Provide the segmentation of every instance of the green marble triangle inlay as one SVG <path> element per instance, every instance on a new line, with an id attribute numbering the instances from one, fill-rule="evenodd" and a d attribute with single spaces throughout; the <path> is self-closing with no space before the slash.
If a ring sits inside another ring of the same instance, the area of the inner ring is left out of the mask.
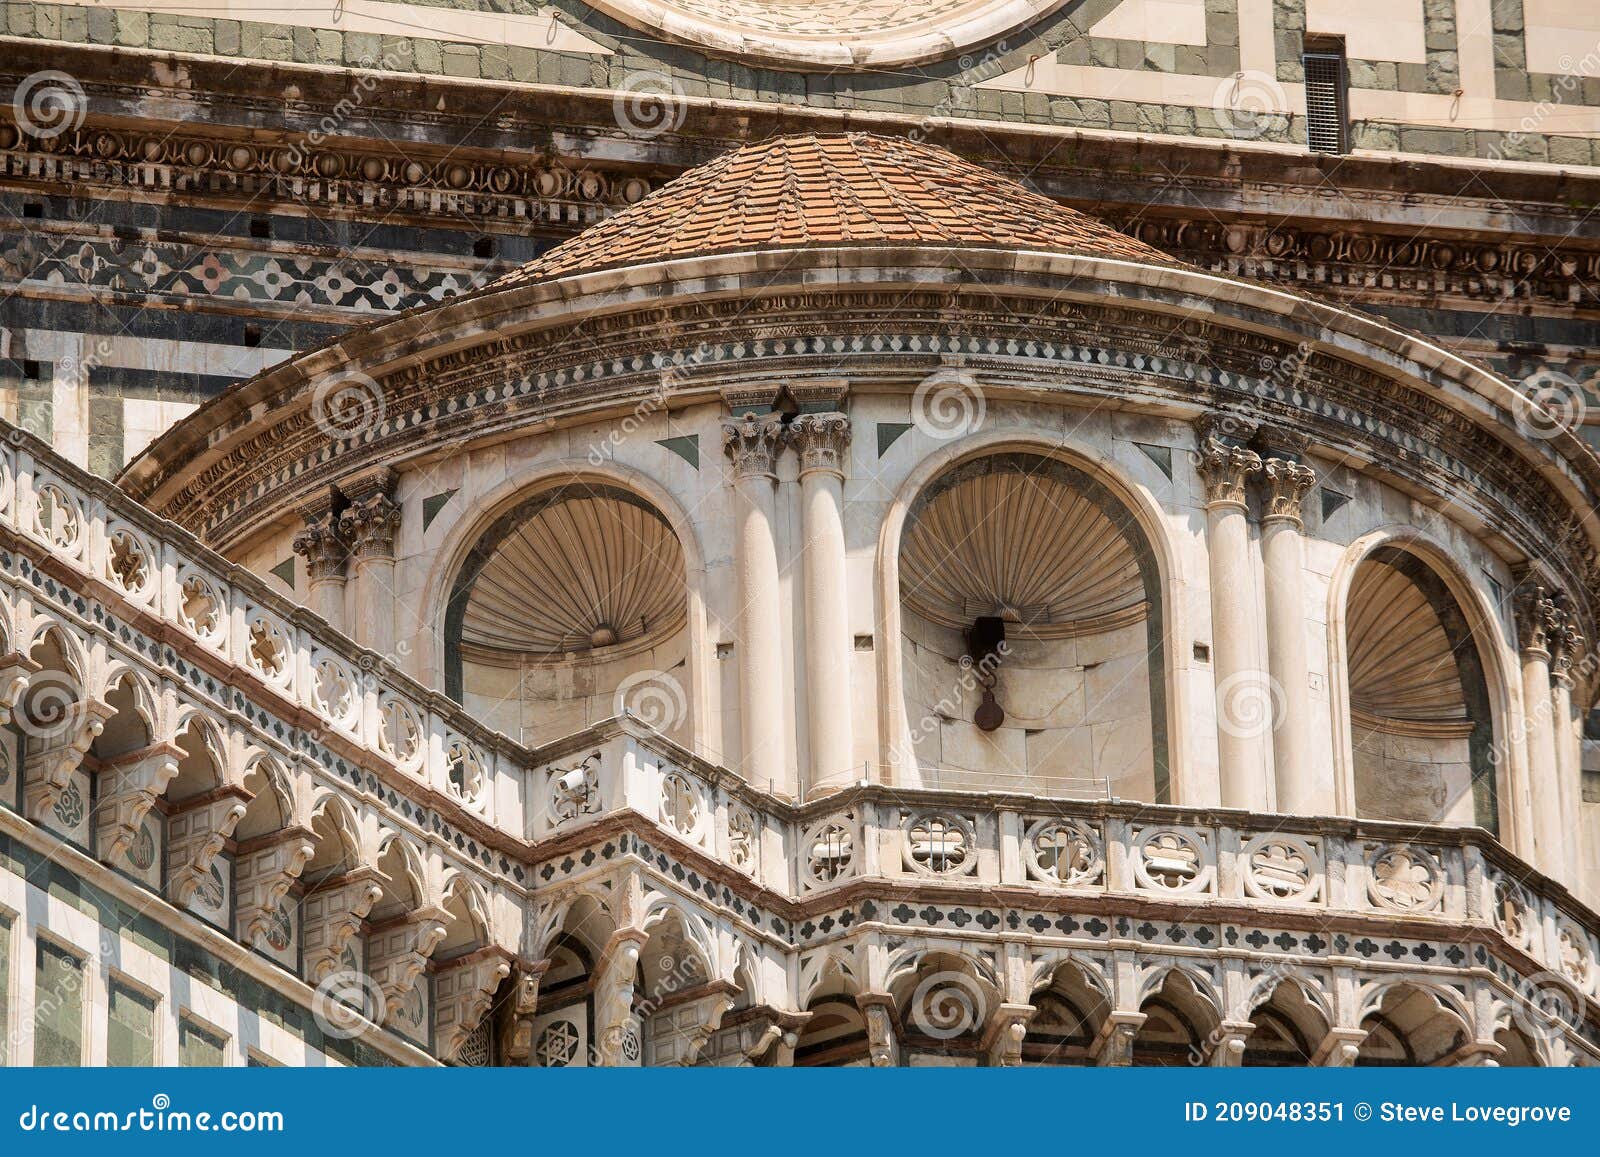
<path id="1" fill-rule="evenodd" d="M 699 460 L 698 439 L 691 435 L 686 435 L 657 440 L 657 444 L 677 455 L 697 470 L 699 469 Z"/>
<path id="2" fill-rule="evenodd" d="M 876 427 L 877 431 L 878 455 L 880 459 L 886 451 L 908 431 L 912 428 L 912 423 L 878 423 Z"/>
<path id="3" fill-rule="evenodd" d="M 1321 507 L 1323 521 L 1327 519 L 1352 500 L 1351 496 L 1323 487 L 1321 493 Z"/>
<path id="4" fill-rule="evenodd" d="M 424 500 L 422 508 L 423 522 L 424 532 L 443 508 L 457 492 L 455 488 L 429 497 Z"/>
<path id="5" fill-rule="evenodd" d="M 293 556 L 270 570 L 271 575 L 278 578 L 288 586 L 291 590 L 295 588 L 295 562 Z"/>
<path id="6" fill-rule="evenodd" d="M 1172 452 L 1170 447 L 1137 443 L 1133 443 L 1164 475 L 1169 481 L 1173 479 L 1172 458 Z"/>

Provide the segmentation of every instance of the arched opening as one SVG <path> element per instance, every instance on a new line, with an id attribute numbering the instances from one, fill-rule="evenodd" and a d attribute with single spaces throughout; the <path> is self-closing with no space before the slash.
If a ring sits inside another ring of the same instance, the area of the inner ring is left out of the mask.
<path id="1" fill-rule="evenodd" d="M 130 671 L 121 675 L 107 691 L 104 700 L 112 712 L 90 748 L 83 765 L 93 773 L 95 850 L 100 859 L 154 889 L 160 888 L 165 834 L 162 814 L 145 793 L 161 785 L 171 764 L 158 759 L 159 771 L 149 764 L 154 734 L 153 720 L 154 706 L 149 692 Z"/>
<path id="2" fill-rule="evenodd" d="M 655 1067 L 690 1064 L 698 1059 L 698 1052 L 709 1036 L 710 1022 L 719 1010 L 712 1007 L 716 998 L 706 990 L 711 977 L 709 962 L 691 935 L 680 912 L 669 911 L 653 929 L 639 956 L 634 994 L 634 1010 L 639 1019 L 644 1065 Z"/>
<path id="3" fill-rule="evenodd" d="M 670 524 L 656 507 L 620 486 L 572 481 L 525 497 L 480 534 L 454 579 L 444 614 L 446 692 L 487 724 L 530 742 L 546 742 L 629 710 L 679 742 L 690 743 L 688 600 L 683 549 Z"/>
<path id="4" fill-rule="evenodd" d="M 1385 992 L 1379 1005 L 1364 1017 L 1360 1026 L 1369 1033 L 1361 1043 L 1354 1063 L 1358 1066 L 1428 1066 L 1446 1063 L 1464 1046 L 1469 1037 L 1467 1026 L 1459 1014 L 1442 1000 L 1437 993 L 1411 984 L 1397 983 Z"/>
<path id="5" fill-rule="evenodd" d="M 1248 1067 L 1301 1067 L 1310 1063 L 1327 1034 L 1329 1025 L 1323 1011 L 1311 1000 L 1303 985 L 1286 980 L 1278 983 L 1269 997 L 1251 1012 L 1249 1019 L 1255 1026 L 1245 1043 L 1241 1064 Z"/>
<path id="6" fill-rule="evenodd" d="M 1512 1025 L 1501 1028 L 1496 1032 L 1495 1040 L 1504 1050 L 1497 1063 L 1502 1067 L 1543 1067 L 1544 1063 L 1536 1046 L 1531 1038 L 1518 1027 Z"/>
<path id="7" fill-rule="evenodd" d="M 1384 545 L 1363 558 L 1355 570 L 1347 598 L 1346 637 L 1355 810 L 1359 817 L 1434 823 L 1474 824 L 1498 832 L 1499 803 L 1493 758 L 1493 718 L 1483 659 L 1465 614 L 1438 573 L 1415 553 Z"/>
<path id="8" fill-rule="evenodd" d="M 870 1062 L 870 1052 L 865 1019 L 852 995 L 842 992 L 832 992 L 814 996 L 805 1008 L 808 1018 L 798 1037 L 793 1062 L 796 1067 L 866 1067 Z"/>
<path id="9" fill-rule="evenodd" d="M 1059 967 L 1046 985 L 1033 992 L 1030 1001 L 1036 1011 L 1029 1021 L 1022 1045 L 1022 1058 L 1025 1063 L 1041 1065 L 1082 1065 L 1094 1063 L 1093 1051 L 1111 1007 L 1106 994 L 1089 980 L 1084 970 L 1070 962 Z"/>
<path id="10" fill-rule="evenodd" d="M 911 739 L 925 785 L 1010 790 L 1065 796 L 1111 794 L 1155 803 L 1169 800 L 1162 611 L 1157 561 L 1133 513 L 1098 480 L 1066 463 L 1029 452 L 1003 452 L 973 459 L 944 471 L 920 492 L 907 513 L 899 562 L 904 700 Z"/>
<path id="11" fill-rule="evenodd" d="M 1168 973 L 1161 987 L 1142 1004 L 1140 1009 L 1146 1016 L 1133 1041 L 1131 1064 L 1135 1066 L 1173 1067 L 1206 1063 L 1218 1019 L 1215 1009 L 1202 994 L 1191 977 L 1175 968 Z"/>
<path id="12" fill-rule="evenodd" d="M 911 1066 L 985 1065 L 984 1035 L 987 1015 L 1001 1004 L 996 987 L 975 969 L 973 959 L 950 951 L 928 952 L 917 960 L 915 969 L 904 972 L 889 985 L 898 1011 L 902 1063 Z"/>
<path id="13" fill-rule="evenodd" d="M 540 980 L 538 1014 L 532 1023 L 529 1041 L 533 1066 L 557 1068 L 591 1066 L 597 1062 L 596 1019 L 596 968 L 614 930 L 614 921 L 601 905 L 589 896 L 577 896 L 562 920 L 561 928 L 543 954 L 550 962 Z"/>

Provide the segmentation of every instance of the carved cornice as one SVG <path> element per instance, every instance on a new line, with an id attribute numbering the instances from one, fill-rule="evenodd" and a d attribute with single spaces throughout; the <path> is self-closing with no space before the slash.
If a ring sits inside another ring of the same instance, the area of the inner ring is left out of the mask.
<path id="1" fill-rule="evenodd" d="M 1128 303 L 1082 302 L 994 288 L 903 291 L 809 286 L 737 298 L 664 300 L 587 316 L 581 328 L 551 324 L 419 360 L 380 377 L 389 427 L 329 460 L 294 369 L 266 374 L 251 402 L 255 416 L 228 438 L 189 445 L 202 435 L 204 411 L 159 440 L 124 476 L 124 484 L 163 514 L 224 545 L 297 501 L 296 496 L 369 464 L 391 462 L 440 441 L 491 436 L 592 412 L 602 389 L 607 403 L 625 406 L 656 391 L 660 376 L 652 368 L 675 348 L 694 349 L 707 400 L 718 397 L 713 383 L 740 362 L 770 379 L 836 378 L 841 354 L 850 358 L 853 378 L 898 382 L 921 377 L 940 357 L 960 356 L 998 387 L 1157 405 L 1241 407 L 1314 436 L 1331 453 L 1351 452 L 1407 485 L 1464 502 L 1526 557 L 1543 557 L 1580 596 L 1585 623 L 1600 582 L 1600 562 L 1581 513 L 1548 473 L 1507 448 L 1515 430 L 1494 428 L 1456 404 L 1445 387 L 1398 389 L 1394 378 L 1319 346 L 1193 316 L 1176 328 L 1167 314 Z M 1590 452 L 1549 441 L 1534 448 L 1566 455 L 1585 484 L 1600 474 Z M 1293 386 L 1260 377 L 1262 364 L 1291 358 L 1300 363 Z M 600 383 L 589 367 L 620 366 Z M 1031 352 L 1022 366 L 1007 345 Z M 1347 415 L 1377 415 L 1382 421 L 1351 421 Z M 269 481 L 294 478 L 293 490 Z M 1254 435 L 1246 422 L 1234 437 Z"/>
<path id="2" fill-rule="evenodd" d="M 788 436 L 800 454 L 800 475 L 821 471 L 843 477 L 845 457 L 852 439 L 852 429 L 849 417 L 842 412 L 821 412 L 798 415 L 788 426 Z"/>
<path id="3" fill-rule="evenodd" d="M 1302 524 L 1302 499 L 1316 483 L 1316 471 L 1300 463 L 1282 458 L 1273 457 L 1263 460 L 1260 478 L 1262 497 L 1262 522 L 1278 519 L 1290 521 L 1298 526 Z"/>
<path id="4" fill-rule="evenodd" d="M 783 439 L 783 424 L 779 414 L 759 415 L 747 414 L 740 418 L 724 420 L 722 424 L 725 451 L 733 463 L 735 476 L 741 480 L 753 478 L 775 478 L 775 461 Z"/>

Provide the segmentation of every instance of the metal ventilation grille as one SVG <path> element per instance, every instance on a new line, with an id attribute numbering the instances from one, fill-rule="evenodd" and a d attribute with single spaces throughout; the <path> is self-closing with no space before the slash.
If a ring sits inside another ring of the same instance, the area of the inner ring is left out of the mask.
<path id="1" fill-rule="evenodd" d="M 1307 114 L 1307 143 L 1311 151 L 1338 154 L 1346 152 L 1346 91 L 1343 56 L 1337 54 L 1307 53 L 1303 57 Z"/>

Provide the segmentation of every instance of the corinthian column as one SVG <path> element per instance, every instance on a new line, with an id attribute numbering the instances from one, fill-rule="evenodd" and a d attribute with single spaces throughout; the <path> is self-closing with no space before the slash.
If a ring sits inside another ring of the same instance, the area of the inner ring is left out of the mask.
<path id="1" fill-rule="evenodd" d="M 337 630 L 345 630 L 344 604 L 348 553 L 347 543 L 339 532 L 336 519 L 331 510 L 324 506 L 303 511 L 305 529 L 295 536 L 292 542 L 292 550 L 306 559 L 309 578 L 309 607 Z"/>
<path id="2" fill-rule="evenodd" d="M 344 488 L 351 504 L 340 513 L 339 525 L 354 561 L 357 611 L 353 633 L 358 642 L 395 663 L 396 623 L 394 544 L 401 519 L 401 509 L 392 496 L 394 481 L 392 472 L 387 471 Z"/>
<path id="3" fill-rule="evenodd" d="M 1581 742 L 1581 715 L 1574 710 L 1572 665 L 1582 652 L 1584 640 L 1569 609 L 1563 607 L 1562 623 L 1551 639 L 1553 737 L 1558 784 L 1557 797 L 1561 815 L 1567 822 L 1563 831 L 1576 830 L 1582 797 Z M 1578 838 L 1563 840 L 1564 860 L 1556 876 L 1570 888 L 1577 888 L 1583 876 L 1582 843 Z"/>
<path id="4" fill-rule="evenodd" d="M 848 606 L 842 489 L 844 456 L 852 438 L 849 418 L 841 412 L 803 414 L 792 421 L 789 432 L 799 452 L 804 554 L 804 589 L 808 731 L 812 788 L 836 788 L 851 781 L 852 745 L 851 644 Z"/>
<path id="5" fill-rule="evenodd" d="M 1522 661 L 1523 702 L 1530 799 L 1535 847 L 1528 856 L 1542 871 L 1559 875 L 1565 860 L 1559 774 L 1557 762 L 1550 663 L 1550 641 L 1561 625 L 1561 611 L 1543 586 L 1533 585 L 1519 590 L 1515 607 Z"/>
<path id="6" fill-rule="evenodd" d="M 724 447 L 733 464 L 737 517 L 736 557 L 739 637 L 736 643 L 740 684 L 740 717 L 743 775 L 751 783 L 794 796 L 796 786 L 788 772 L 784 741 L 781 616 L 775 536 L 775 458 L 783 431 L 778 414 L 759 416 L 749 415 L 723 423 Z"/>
<path id="7" fill-rule="evenodd" d="M 1222 806 L 1262 810 L 1266 807 L 1265 737 L 1272 724 L 1274 712 L 1269 681 L 1257 665 L 1254 592 L 1249 558 L 1246 483 L 1261 470 L 1261 457 L 1246 448 L 1222 441 L 1214 432 L 1203 430 L 1199 450 L 1199 471 L 1205 490 L 1221 798 Z"/>
<path id="8" fill-rule="evenodd" d="M 1267 638 L 1271 678 L 1282 691 L 1282 710 L 1273 732 L 1274 765 L 1277 788 L 1276 808 L 1279 812 L 1318 815 L 1333 813 L 1335 802 L 1330 763 L 1321 776 L 1312 757 L 1311 716 L 1303 586 L 1302 500 L 1316 480 L 1312 468 L 1286 458 L 1272 457 L 1265 459 L 1262 470 L 1261 542 L 1264 567 Z"/>

